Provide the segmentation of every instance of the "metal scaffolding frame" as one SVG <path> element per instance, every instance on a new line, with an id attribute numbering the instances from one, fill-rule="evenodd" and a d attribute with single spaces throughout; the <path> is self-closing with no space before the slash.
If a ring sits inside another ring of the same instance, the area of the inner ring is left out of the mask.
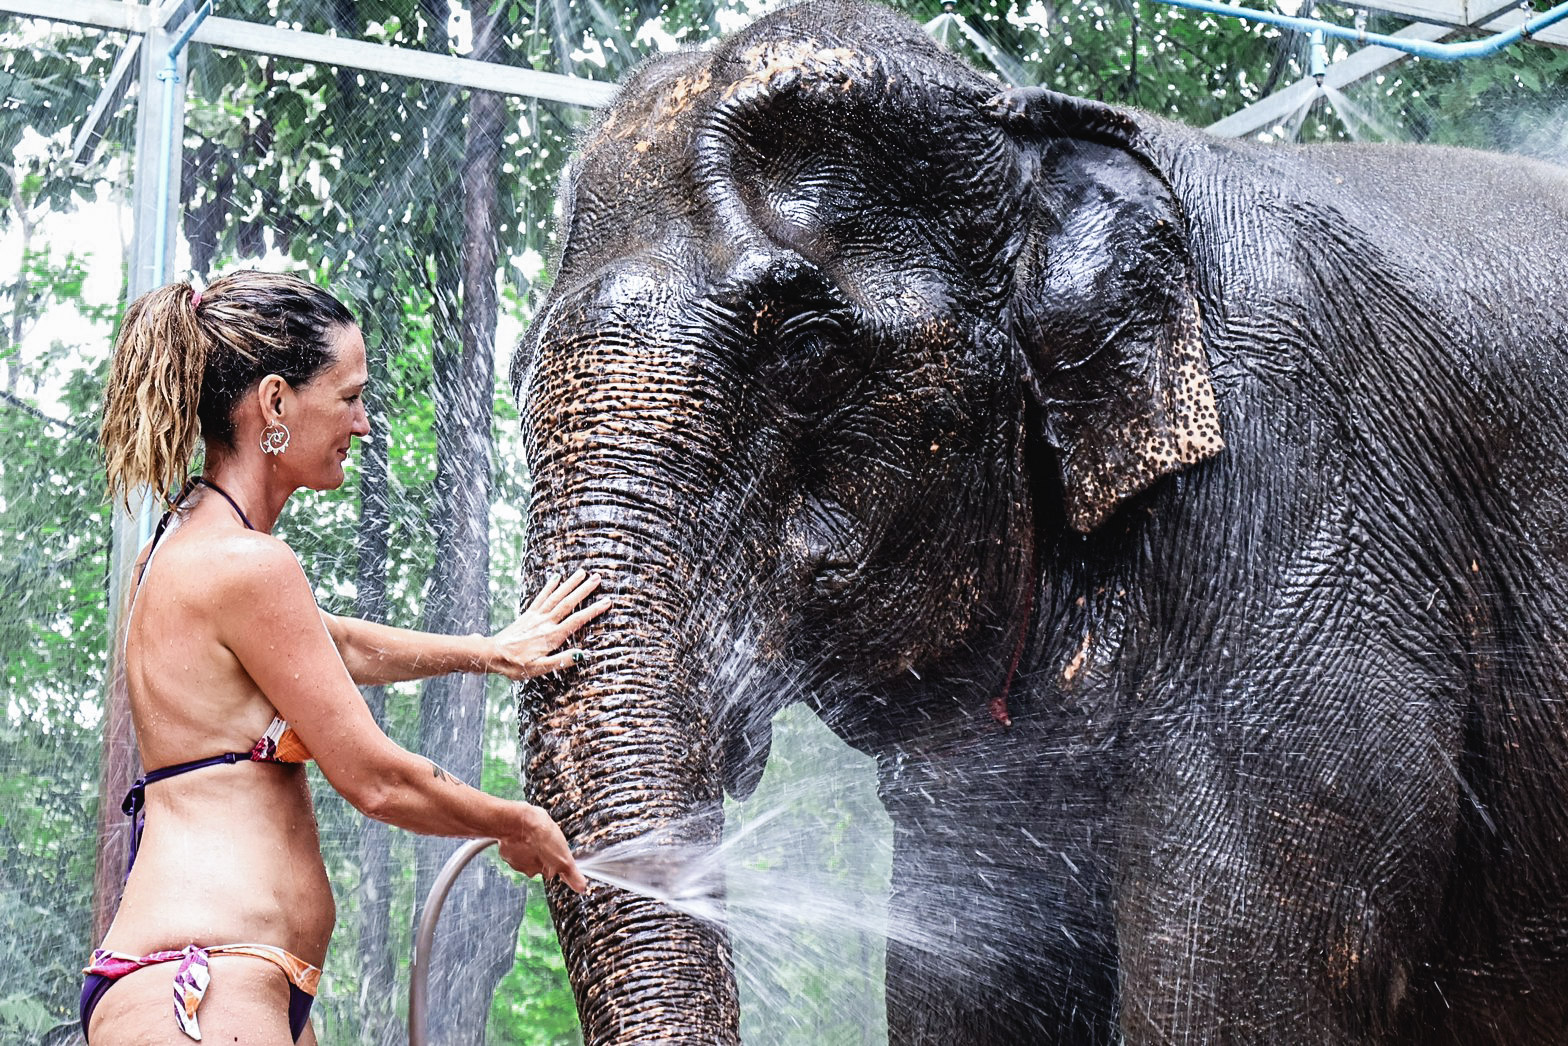
<path id="1" fill-rule="evenodd" d="M 613 94 L 615 86 L 598 81 L 323 34 L 213 16 L 196 29 L 191 41 L 216 47 L 303 60 L 411 78 L 418 78 L 494 92 L 593 107 L 605 105 Z M 168 0 L 159 7 L 125 0 L 0 0 L 0 11 L 141 35 L 165 31 L 182 24 L 191 6 L 190 0 Z"/>
<path id="2" fill-rule="evenodd" d="M 598 81 L 323 34 L 213 16 L 196 26 L 190 40 L 219 48 L 271 55 L 586 107 L 604 106 L 614 94 L 614 85 Z M 179 28 L 192 16 L 192 0 L 0 0 L 0 11 L 132 34 L 72 146 L 78 161 L 94 149 L 106 123 L 125 99 L 133 67 L 139 70 L 137 157 L 169 153 L 176 164 L 183 132 L 184 91 L 182 54 L 178 89 L 167 102 L 155 88 L 161 69 L 158 58 L 166 53 Z M 1434 43 L 1467 29 L 1494 33 L 1516 28 L 1533 13 L 1516 0 L 1378 0 L 1368 8 L 1415 20 L 1391 36 Z M 1209 126 L 1211 134 L 1240 137 L 1273 126 L 1308 103 L 1319 84 L 1305 77 Z M 136 237 L 132 252 L 131 294 L 166 283 L 172 273 L 147 271 L 158 230 L 153 227 L 157 187 L 144 185 L 139 177 L 133 190 Z M 1410 56 L 1388 47 L 1368 46 L 1329 66 L 1322 84 L 1339 90 Z M 1568 23 L 1558 23 L 1530 37 L 1533 42 L 1568 46 Z M 162 110 L 169 104 L 176 106 L 172 137 L 162 133 L 170 115 Z M 175 207 L 169 206 L 163 235 L 172 237 Z"/>

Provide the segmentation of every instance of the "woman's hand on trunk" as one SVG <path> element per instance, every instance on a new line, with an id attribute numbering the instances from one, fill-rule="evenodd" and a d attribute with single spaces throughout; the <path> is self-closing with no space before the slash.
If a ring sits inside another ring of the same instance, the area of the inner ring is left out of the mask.
<path id="1" fill-rule="evenodd" d="M 557 877 L 575 892 L 584 893 L 588 884 L 576 864 L 560 829 L 541 807 L 518 803 L 521 812 L 515 832 L 499 838 L 499 851 L 503 860 L 514 869 L 528 876 L 541 876 L 545 881 Z"/>
<path id="2" fill-rule="evenodd" d="M 518 619 L 490 638 L 491 650 L 485 670 L 519 680 L 563 669 L 581 660 L 583 653 L 580 649 L 558 650 L 568 637 L 609 608 L 610 602 L 606 597 L 577 609 L 598 587 L 601 577 L 580 570 L 564 580 L 552 576 Z"/>

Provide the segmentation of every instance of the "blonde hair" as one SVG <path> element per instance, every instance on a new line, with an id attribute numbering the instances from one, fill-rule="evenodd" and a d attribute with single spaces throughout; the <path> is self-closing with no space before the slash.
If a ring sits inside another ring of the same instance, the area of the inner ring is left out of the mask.
<path id="1" fill-rule="evenodd" d="M 131 491 L 145 484 L 167 501 L 186 478 L 199 442 L 233 446 L 233 411 L 242 396 L 268 374 L 278 374 L 298 389 L 335 361 L 334 337 L 343 327 L 355 325 L 352 315 L 332 294 L 295 276 L 242 270 L 219 278 L 198 295 L 189 283 L 171 284 L 140 296 L 127 309 L 113 353 L 99 439 L 104 452 L 109 498 L 128 504 Z"/>

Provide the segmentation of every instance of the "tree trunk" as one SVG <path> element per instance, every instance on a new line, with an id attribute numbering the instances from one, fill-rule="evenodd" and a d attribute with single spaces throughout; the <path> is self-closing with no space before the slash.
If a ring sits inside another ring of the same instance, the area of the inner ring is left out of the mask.
<path id="1" fill-rule="evenodd" d="M 438 455 L 436 488 L 437 556 L 427 593 L 425 626 L 432 631 L 450 633 L 486 632 L 489 628 L 489 508 L 491 497 L 491 424 L 494 389 L 494 341 L 497 318 L 495 214 L 504 104 L 499 96 L 475 91 L 470 98 L 462 164 L 464 221 L 461 260 L 462 302 L 460 343 L 437 335 L 434 373 Z M 431 962 L 430 1034 L 433 1042 L 461 1046 L 481 1042 L 496 985 L 513 964 L 525 893 L 488 859 L 470 866 L 449 895 Z M 464 780 L 480 784 L 485 727 L 485 677 L 477 675 L 454 675 L 431 680 L 424 688 L 420 717 L 421 751 Z M 441 864 L 455 848 L 449 839 L 420 841 L 417 881 L 420 906 Z M 494 17 L 474 10 L 474 59 L 493 61 L 501 48 Z"/>

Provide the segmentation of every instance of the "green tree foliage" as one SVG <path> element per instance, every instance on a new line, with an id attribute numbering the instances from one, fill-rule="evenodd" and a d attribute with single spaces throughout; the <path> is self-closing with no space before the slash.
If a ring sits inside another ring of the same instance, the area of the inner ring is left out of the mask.
<path id="1" fill-rule="evenodd" d="M 36 357 L 23 360 L 12 344 L 15 391 L 0 392 L 0 590 L 8 594 L 0 620 L 0 671 L 5 699 L 0 724 L 0 850 L 9 855 L 0 865 L 0 925 L 8 940 L 19 934 L 26 953 L 0 966 L 0 1041 L 44 1041 L 70 1019 L 63 992 L 78 976 L 91 919 L 98 801 L 97 762 L 109 623 L 105 595 L 109 554 L 101 468 L 96 449 L 96 402 L 102 382 L 98 367 L 77 362 L 102 357 L 80 344 L 55 339 Z M 27 299 L 6 301 L 12 318 L 48 301 L 56 315 L 66 311 L 107 331 L 103 309 L 89 306 L 81 299 L 81 260 L 32 250 L 23 257 Z M 53 370 L 66 373 L 47 410 L 35 404 L 32 394 Z"/>

